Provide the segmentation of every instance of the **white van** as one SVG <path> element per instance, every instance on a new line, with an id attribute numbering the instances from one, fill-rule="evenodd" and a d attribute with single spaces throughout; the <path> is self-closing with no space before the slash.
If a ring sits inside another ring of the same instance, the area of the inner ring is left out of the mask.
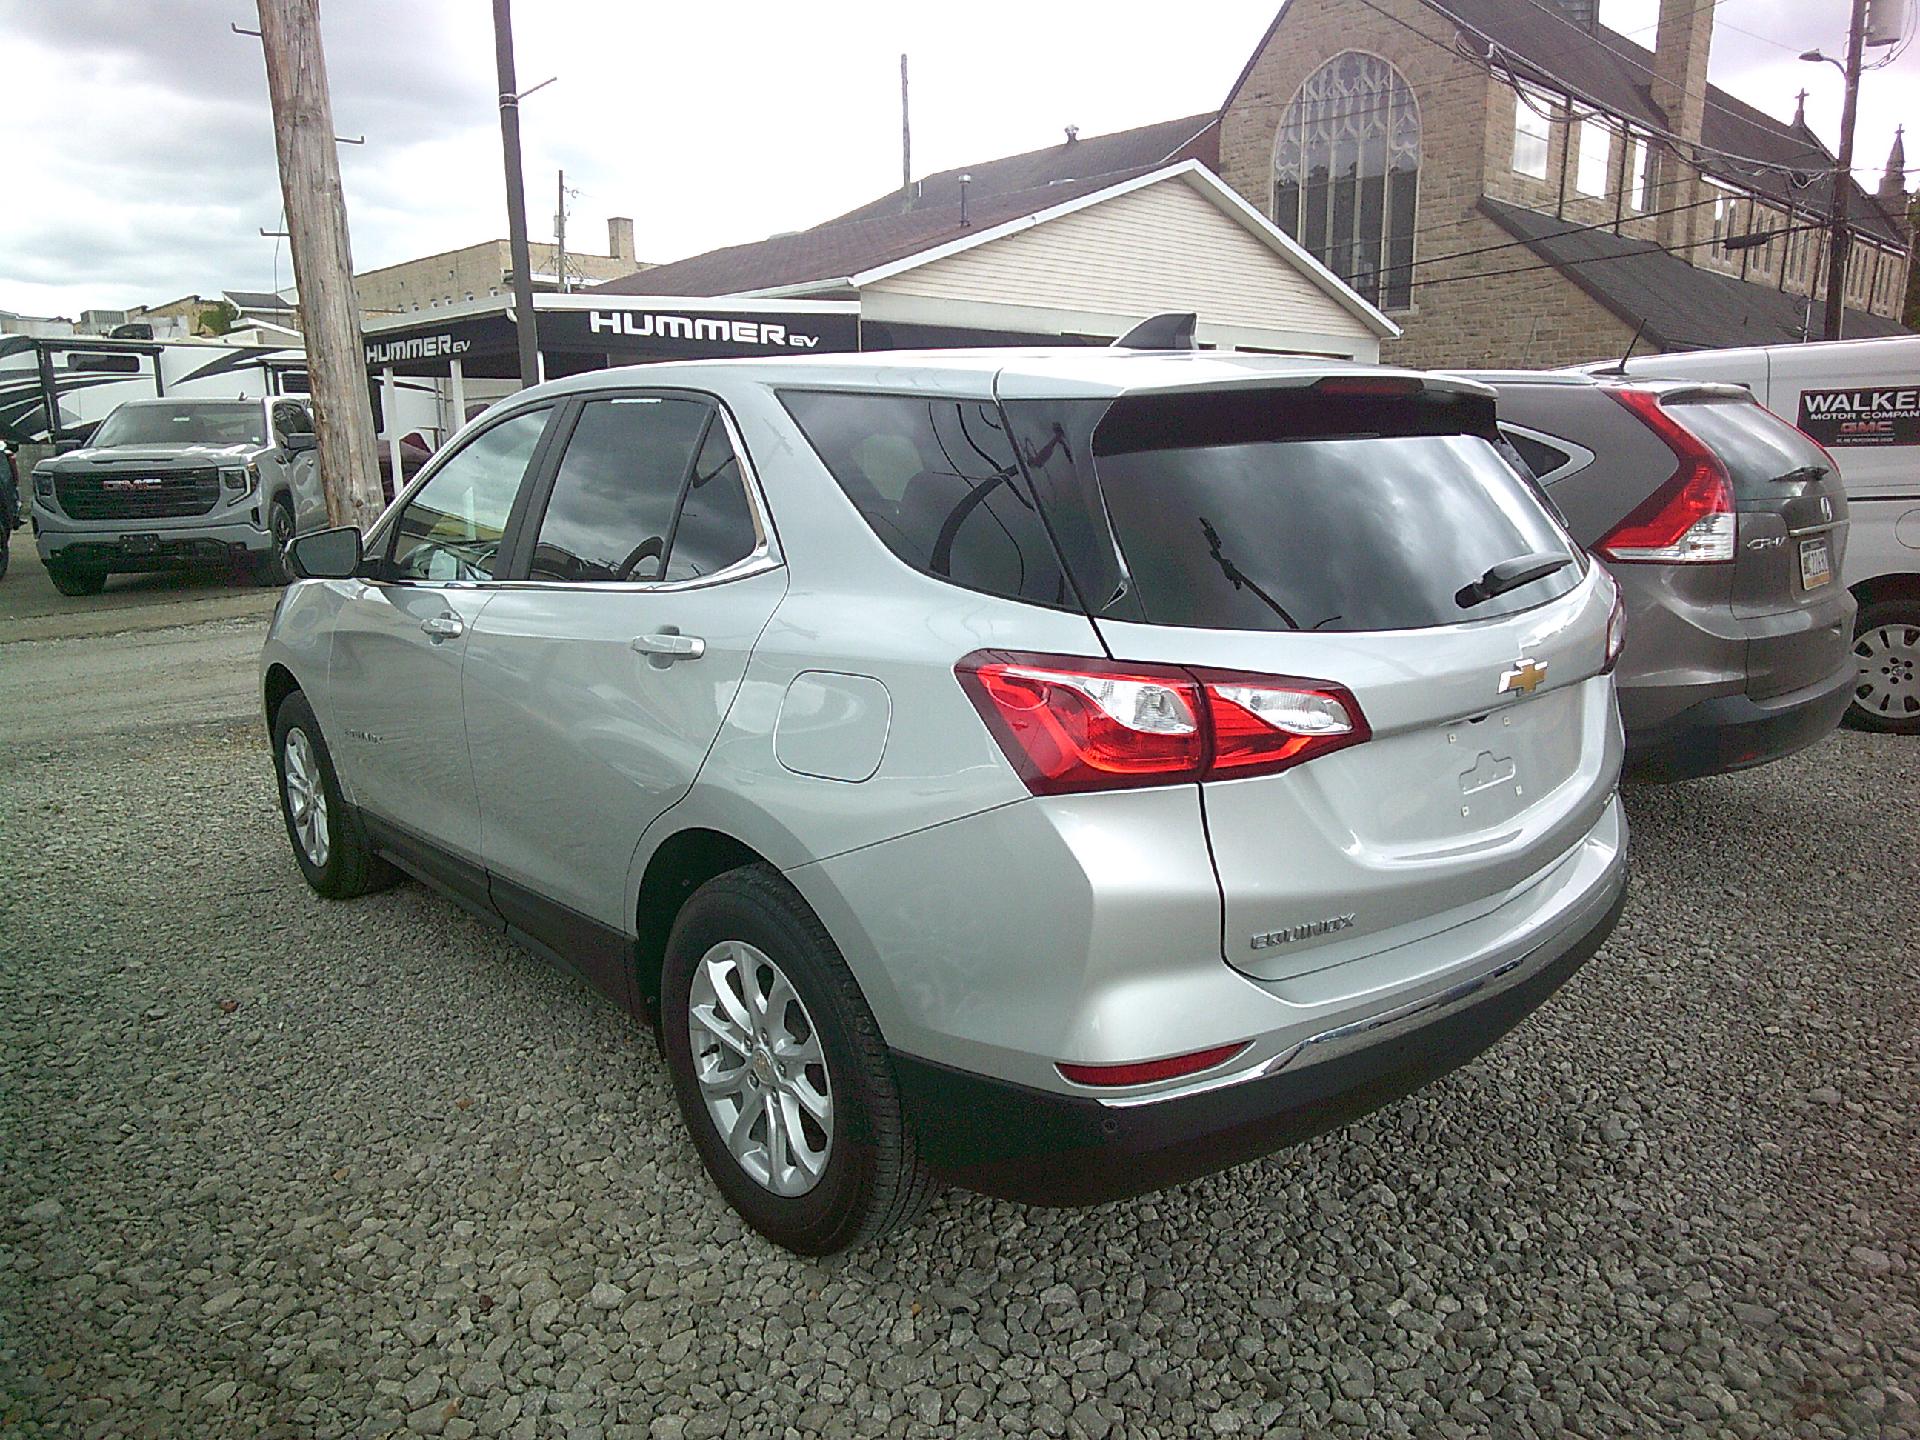
<path id="1" fill-rule="evenodd" d="M 1861 665 L 1860 683 L 1847 718 L 1864 729 L 1920 734 L 1920 336 L 1897 337 L 1648 355 L 1626 362 L 1627 374 L 1733 382 L 1749 388 L 1762 403 L 1809 434 L 1835 457 L 1848 495 L 1851 524 L 1843 578 L 1859 603 L 1855 649 Z"/>

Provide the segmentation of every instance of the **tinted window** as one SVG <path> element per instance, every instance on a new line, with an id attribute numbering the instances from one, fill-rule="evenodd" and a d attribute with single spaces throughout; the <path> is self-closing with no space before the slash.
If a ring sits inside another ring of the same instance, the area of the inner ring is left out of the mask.
<path id="1" fill-rule="evenodd" d="M 1501 434 L 1523 461 L 1534 478 L 1541 478 L 1558 470 L 1572 458 L 1570 454 L 1531 436 L 1503 427 Z"/>
<path id="2" fill-rule="evenodd" d="M 675 506 L 712 411 L 697 401 L 648 397 L 622 397 L 584 404 L 559 469 L 540 528 L 530 567 L 530 578 L 553 581 L 650 581 L 661 577 Z"/>
<path id="3" fill-rule="evenodd" d="M 671 538 L 666 577 L 670 582 L 714 574 L 750 555 L 759 539 L 748 502 L 740 465 L 724 426 L 715 415 L 690 477 Z"/>
<path id="4" fill-rule="evenodd" d="M 895 555 L 916 569 L 971 589 L 1048 605 L 1065 606 L 1072 602 L 1053 547 L 1018 468 L 995 405 L 971 400 L 791 391 L 782 399 L 818 455 L 875 533 Z"/>
<path id="5" fill-rule="evenodd" d="M 1671 404 L 1667 409 L 1672 416 L 1716 452 L 1727 467 L 1738 498 L 1769 498 L 1775 481 L 1793 471 L 1816 465 L 1824 473 L 1832 462 L 1806 434 L 1755 403 L 1739 399 Z"/>
<path id="6" fill-rule="evenodd" d="M 1419 628 L 1493 618 L 1543 603 L 1573 587 L 1582 573 L 1569 542 L 1484 433 L 1465 433 L 1462 413 L 1437 397 L 1356 403 L 1319 396 L 1236 395 L 1128 397 L 1114 403 L 1094 436 L 1095 472 L 1144 617 L 1153 623 L 1210 628 L 1360 630 Z M 1535 553 L 1567 556 L 1567 566 L 1541 579 L 1468 607 L 1455 596 L 1497 562 Z"/>
<path id="7" fill-rule="evenodd" d="M 498 549 L 522 478 L 551 412 L 544 408 L 515 415 L 473 437 L 418 490 L 397 518 L 391 555 L 392 573 L 399 578 L 441 581 L 490 579 L 494 575 Z"/>
<path id="8" fill-rule="evenodd" d="M 146 402 L 119 406 L 100 426 L 92 442 L 99 446 L 216 444 L 264 444 L 264 415 L 259 402 L 203 403 Z"/>
<path id="9" fill-rule="evenodd" d="M 295 403 L 282 403 L 274 405 L 273 412 L 275 426 L 282 435 L 305 434 L 312 433 L 313 427 L 310 417 L 303 406 Z"/>

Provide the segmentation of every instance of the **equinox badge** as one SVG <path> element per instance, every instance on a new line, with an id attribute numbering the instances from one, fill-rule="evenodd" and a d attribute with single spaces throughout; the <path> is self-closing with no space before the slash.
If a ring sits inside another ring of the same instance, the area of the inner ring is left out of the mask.
<path id="1" fill-rule="evenodd" d="M 1546 677 L 1547 662 L 1537 662 L 1529 658 L 1521 658 L 1512 669 L 1503 672 L 1500 677 L 1498 693 L 1503 695 L 1516 693 L 1531 695 Z"/>

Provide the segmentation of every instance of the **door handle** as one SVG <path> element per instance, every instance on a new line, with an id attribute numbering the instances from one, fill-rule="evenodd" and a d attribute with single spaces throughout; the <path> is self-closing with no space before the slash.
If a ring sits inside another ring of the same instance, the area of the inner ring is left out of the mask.
<path id="1" fill-rule="evenodd" d="M 433 639 L 436 643 L 444 639 L 457 638 L 463 635 L 465 628 L 464 622 L 457 614 L 447 613 L 421 621 L 421 630 Z"/>
<path id="2" fill-rule="evenodd" d="M 700 637 L 671 632 L 664 632 L 638 636 L 632 640 L 631 647 L 635 652 L 651 657 L 656 663 L 669 664 L 677 660 L 697 660 L 705 654 L 706 642 Z"/>

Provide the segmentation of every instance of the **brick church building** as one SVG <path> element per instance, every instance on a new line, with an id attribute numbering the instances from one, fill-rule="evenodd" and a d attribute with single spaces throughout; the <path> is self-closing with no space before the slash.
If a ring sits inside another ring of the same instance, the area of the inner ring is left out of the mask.
<path id="1" fill-rule="evenodd" d="M 975 206 L 1197 159 L 1403 329 L 1381 349 L 1384 361 L 1416 365 L 1556 365 L 1620 354 L 1640 330 L 1642 351 L 1789 342 L 1821 334 L 1828 212 L 1836 162 L 1802 119 L 1777 120 L 1707 81 L 1714 6 L 1695 0 L 1663 0 L 1651 48 L 1597 24 L 1597 0 L 1287 0 L 1217 111 L 1063 144 L 939 173 L 818 228 L 820 232 L 955 203 L 963 175 Z M 1910 256 L 1900 139 L 1876 192 L 1851 182 L 1845 336 L 1898 335 Z"/>

